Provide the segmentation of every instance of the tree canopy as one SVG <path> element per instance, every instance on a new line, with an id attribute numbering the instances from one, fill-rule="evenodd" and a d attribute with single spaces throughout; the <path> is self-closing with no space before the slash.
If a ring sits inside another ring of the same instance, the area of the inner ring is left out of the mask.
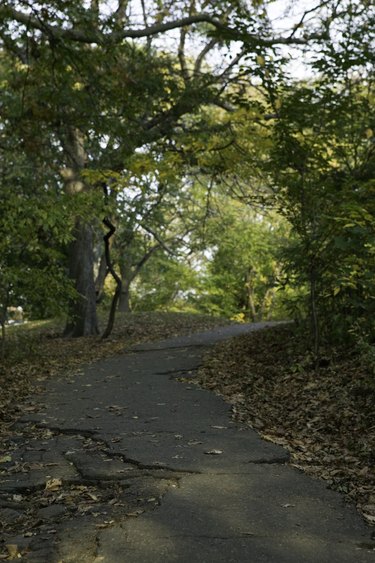
<path id="1" fill-rule="evenodd" d="M 140 2 L 121 0 L 111 3 L 62 0 L 3 2 L 0 8 L 0 79 L 2 84 L 0 130 L 1 172 L 1 287 L 2 325 L 9 305 L 21 303 L 35 316 L 65 310 L 68 316 L 66 335 L 76 336 L 98 333 L 96 306 L 106 292 L 115 291 L 108 281 L 108 270 L 116 276 L 121 309 L 136 307 L 185 307 L 254 320 L 267 315 L 291 313 L 309 321 L 311 338 L 316 355 L 322 338 L 346 339 L 359 329 L 373 339 L 374 287 L 374 171 L 373 8 L 367 0 L 316 1 L 306 6 L 296 0 L 289 2 L 288 17 L 272 15 L 279 4 L 272 1 L 222 1 Z M 104 217 L 111 230 L 107 250 L 112 252 L 111 269 L 102 242 Z M 304 72 L 296 76 L 296 60 L 304 60 Z"/>

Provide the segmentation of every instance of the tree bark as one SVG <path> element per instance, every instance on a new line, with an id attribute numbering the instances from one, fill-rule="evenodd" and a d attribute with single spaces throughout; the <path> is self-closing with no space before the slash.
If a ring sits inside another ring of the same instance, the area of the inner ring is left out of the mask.
<path id="1" fill-rule="evenodd" d="M 93 251 L 93 235 L 92 228 L 81 220 L 77 220 L 75 228 L 75 239 L 71 245 L 69 252 L 69 274 L 72 279 L 76 290 L 78 294 L 77 298 L 71 301 L 69 308 L 69 319 L 64 332 L 65 336 L 76 337 L 94 335 L 98 334 L 98 328 L 96 310 L 96 296 L 93 272 L 93 264 L 94 260 Z"/>
<path id="2" fill-rule="evenodd" d="M 107 265 L 104 252 L 100 259 L 98 271 L 95 281 L 96 302 L 100 304 L 103 299 L 104 295 L 104 287 L 105 281 L 109 272 Z"/>
<path id="3" fill-rule="evenodd" d="M 246 290 L 246 312 L 248 319 L 252 322 L 256 322 L 257 318 L 257 314 L 255 304 L 254 294 L 253 281 L 254 272 L 252 267 L 250 267 L 246 275 L 246 284 L 245 282 Z"/>
<path id="4" fill-rule="evenodd" d="M 120 298 L 118 310 L 123 313 L 130 313 L 131 311 L 130 296 L 130 289 L 129 285 L 131 285 L 123 281 L 123 286 Z"/>
<path id="5" fill-rule="evenodd" d="M 81 218 L 76 218 L 74 233 L 74 239 L 69 248 L 69 275 L 73 282 L 78 296 L 70 301 L 68 321 L 64 332 L 65 336 L 77 337 L 95 335 L 99 334 L 96 310 L 96 296 L 94 278 L 94 272 L 93 231 L 91 226 Z M 65 182 L 65 191 L 72 197 L 89 189 L 82 180 L 81 174 L 86 164 L 87 158 L 84 146 L 84 138 L 80 131 L 73 127 L 69 127 L 61 140 L 66 156 L 68 166 L 60 172 Z"/>
<path id="6" fill-rule="evenodd" d="M 119 312 L 126 313 L 131 312 L 130 295 L 130 286 L 132 281 L 131 270 L 131 266 L 127 263 L 126 259 L 123 258 L 120 264 L 120 273 L 122 281 L 122 289 L 119 302 L 119 307 L 118 305 Z"/>
<path id="7" fill-rule="evenodd" d="M 112 276 L 116 283 L 116 289 L 112 300 L 107 326 L 102 336 L 102 339 L 109 337 L 112 332 L 115 320 L 116 311 L 121 294 L 122 288 L 122 283 L 121 279 L 118 275 L 115 270 L 111 259 L 110 250 L 110 240 L 116 231 L 115 227 L 107 216 L 103 221 L 104 225 L 109 229 L 107 233 L 103 238 L 105 245 L 105 253 L 106 261 L 109 272 Z M 107 189 L 105 186 L 105 192 L 107 195 Z"/>

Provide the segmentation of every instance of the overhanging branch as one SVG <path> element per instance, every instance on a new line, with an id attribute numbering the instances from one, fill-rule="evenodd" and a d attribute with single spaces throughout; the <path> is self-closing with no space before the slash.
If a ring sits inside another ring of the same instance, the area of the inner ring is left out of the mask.
<path id="1" fill-rule="evenodd" d="M 75 28 L 64 28 L 53 25 L 42 19 L 33 15 L 22 12 L 8 5 L 0 7 L 0 21 L 12 20 L 31 28 L 37 29 L 42 33 L 57 40 L 65 39 L 88 44 L 105 44 L 109 42 L 117 43 L 126 38 L 133 39 L 148 37 L 176 29 L 200 23 L 206 23 L 212 25 L 216 30 L 225 32 L 226 36 L 232 36 L 234 40 L 256 43 L 265 47 L 276 45 L 304 45 L 311 40 L 318 40 L 324 37 L 320 34 L 315 33 L 299 39 L 293 36 L 285 37 L 274 37 L 264 38 L 254 33 L 240 32 L 223 23 L 218 19 L 208 14 L 204 13 L 189 16 L 166 22 L 159 23 L 139 29 L 125 29 L 104 33 L 95 27 L 87 30 Z"/>

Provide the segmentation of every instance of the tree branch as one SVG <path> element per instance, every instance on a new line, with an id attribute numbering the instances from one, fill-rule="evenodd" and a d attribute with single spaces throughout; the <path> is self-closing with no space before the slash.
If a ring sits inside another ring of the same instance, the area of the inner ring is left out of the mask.
<path id="1" fill-rule="evenodd" d="M 166 244 L 153 229 L 143 224 L 142 223 L 142 228 L 152 235 L 159 244 L 168 254 L 175 255 L 175 252 L 166 245 Z"/>
<path id="2" fill-rule="evenodd" d="M 185 41 L 187 33 L 186 27 L 182 27 L 180 33 L 180 38 L 178 50 L 178 56 L 180 64 L 181 70 L 182 75 L 185 83 L 189 81 L 190 77 L 189 72 L 186 61 L 185 54 Z"/>
<path id="3" fill-rule="evenodd" d="M 117 306 L 121 295 L 122 287 L 122 283 L 121 279 L 118 275 L 113 266 L 110 253 L 110 239 L 116 231 L 116 228 L 110 220 L 108 216 L 103 219 L 103 224 L 108 228 L 108 232 L 104 235 L 103 239 L 105 244 L 105 256 L 108 270 L 114 279 L 116 283 L 116 288 L 115 293 L 112 300 L 110 312 L 108 321 L 107 326 L 102 336 L 102 340 L 106 338 L 111 334 L 113 328 Z M 108 193 L 107 186 L 103 184 L 103 188 L 106 198 L 108 197 Z"/>
<path id="4" fill-rule="evenodd" d="M 203 13 L 149 26 L 142 29 L 131 29 L 106 33 L 95 29 L 87 30 L 72 28 L 68 29 L 52 25 L 30 14 L 26 14 L 8 5 L 0 7 L 0 21 L 13 20 L 19 23 L 38 30 L 43 33 L 57 40 L 62 40 L 66 39 L 78 42 L 90 44 L 108 44 L 108 42 L 118 42 L 127 38 L 132 39 L 148 37 L 176 29 L 199 23 L 205 23 L 210 24 L 219 31 L 232 35 L 233 40 L 256 43 L 265 47 L 269 47 L 275 45 L 304 45 L 311 40 L 318 40 L 324 37 L 320 34 L 313 33 L 302 38 L 291 37 L 277 37 L 263 38 L 255 34 L 241 32 L 226 25 L 216 18 L 208 14 Z"/>
<path id="5" fill-rule="evenodd" d="M 146 252 L 142 258 L 137 264 L 131 274 L 131 280 L 132 282 L 139 273 L 146 262 L 150 259 L 154 252 L 161 248 L 159 243 L 152 247 Z"/>
<path id="6" fill-rule="evenodd" d="M 195 62 L 194 69 L 194 75 L 196 75 L 200 73 L 203 61 L 205 57 L 212 48 L 218 43 L 218 39 L 214 38 L 209 41 L 198 55 Z"/>

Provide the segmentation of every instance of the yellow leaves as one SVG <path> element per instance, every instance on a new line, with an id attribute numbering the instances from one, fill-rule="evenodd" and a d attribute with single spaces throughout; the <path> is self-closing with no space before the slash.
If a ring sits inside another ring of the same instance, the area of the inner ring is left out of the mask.
<path id="1" fill-rule="evenodd" d="M 18 549 L 18 546 L 15 544 L 6 544 L 6 548 L 8 552 L 8 559 L 12 560 L 21 558 L 22 556 Z"/>
<path id="2" fill-rule="evenodd" d="M 371 128 L 367 128 L 365 132 L 365 133 L 367 139 L 371 139 L 374 135 L 374 133 L 372 129 Z"/>
<path id="3" fill-rule="evenodd" d="M 256 61 L 259 66 L 264 67 L 265 65 L 265 61 L 266 63 L 264 56 L 260 55 L 257 55 L 256 57 Z"/>
<path id="4" fill-rule="evenodd" d="M 54 478 L 46 480 L 45 491 L 52 492 L 58 491 L 62 486 L 62 479 L 58 478 Z"/>
<path id="5" fill-rule="evenodd" d="M 16 70 L 21 72 L 25 72 L 29 70 L 29 65 L 19 62 L 21 61 L 16 61 L 15 66 Z"/>
<path id="6" fill-rule="evenodd" d="M 5 455 L 1 457 L 0 458 L 0 464 L 3 463 L 11 462 L 12 461 L 12 457 L 9 455 Z"/>
<path id="7" fill-rule="evenodd" d="M 82 83 L 77 81 L 72 85 L 72 89 L 76 91 L 82 91 L 85 87 L 86 86 Z"/>
<path id="8" fill-rule="evenodd" d="M 120 182 L 123 179 L 121 174 L 110 169 L 87 169 L 82 171 L 81 172 L 81 177 L 86 183 L 91 185 L 95 185 L 101 182 L 110 182 L 112 190 L 114 187 L 114 183 Z M 64 175 L 64 179 L 69 179 L 68 173 L 72 169 L 66 168 L 60 171 L 60 175 Z"/>
<path id="9" fill-rule="evenodd" d="M 241 312 L 242 313 L 238 313 L 232 316 L 230 319 L 232 321 L 240 323 L 244 323 L 245 321 L 245 314 Z"/>

